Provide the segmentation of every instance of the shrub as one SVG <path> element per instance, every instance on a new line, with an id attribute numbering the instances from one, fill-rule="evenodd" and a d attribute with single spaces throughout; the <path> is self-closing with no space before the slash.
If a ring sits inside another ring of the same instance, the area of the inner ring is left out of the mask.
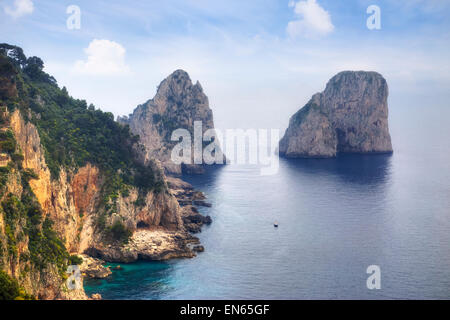
<path id="1" fill-rule="evenodd" d="M 24 156 L 22 154 L 18 153 L 15 153 L 11 155 L 11 157 L 12 161 L 16 163 L 20 163 L 24 160 Z"/>
<path id="2" fill-rule="evenodd" d="M 81 265 L 83 263 L 83 259 L 77 255 L 71 255 L 69 258 L 69 264 L 72 265 Z"/>
<path id="3" fill-rule="evenodd" d="M 19 286 L 17 280 L 12 278 L 2 270 L 0 270 L 0 300 L 30 300 L 35 299 L 30 295 L 26 294 L 25 290 Z"/>
<path id="4" fill-rule="evenodd" d="M 111 240 L 123 243 L 127 243 L 132 234 L 130 230 L 126 228 L 122 222 L 118 221 L 116 221 L 112 226 L 108 228 L 107 232 L 107 236 L 108 234 L 110 239 Z"/>
<path id="5" fill-rule="evenodd" d="M 13 134 L 12 131 L 8 130 L 9 131 L 0 131 L 0 151 L 3 152 L 11 153 L 15 151 L 16 146 L 16 142 Z"/>
<path id="6" fill-rule="evenodd" d="M 37 179 L 40 177 L 31 169 L 27 169 L 29 168 L 22 170 L 22 179 L 23 177 L 24 181 L 29 182 L 29 180 L 33 179 Z"/>
<path id="7" fill-rule="evenodd" d="M 0 300 L 13 300 L 17 297 L 19 296 L 19 285 L 16 279 L 14 279 L 9 276 L 3 271 L 0 270 Z"/>

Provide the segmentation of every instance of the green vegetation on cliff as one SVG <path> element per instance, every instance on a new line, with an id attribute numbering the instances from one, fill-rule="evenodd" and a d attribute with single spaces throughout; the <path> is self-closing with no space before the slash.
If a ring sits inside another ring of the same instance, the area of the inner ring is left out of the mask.
<path id="1" fill-rule="evenodd" d="M 53 222 L 48 217 L 44 218 L 42 210 L 38 202 L 29 185 L 29 180 L 38 178 L 36 173 L 29 169 L 23 169 L 21 163 L 22 159 L 17 161 L 9 163 L 7 167 L 1 167 L 2 175 L 7 176 L 13 172 L 20 177 L 20 182 L 22 189 L 20 198 L 12 193 L 5 194 L 4 184 L 0 185 L 0 212 L 3 216 L 5 231 L 7 248 L 5 248 L 9 258 L 13 260 L 19 258 L 21 262 L 30 262 L 30 266 L 37 270 L 42 271 L 50 264 L 55 265 L 62 276 L 66 269 L 68 258 L 68 254 L 62 241 L 58 237 L 52 226 Z M 28 238 L 28 251 L 22 251 L 19 257 L 18 243 L 23 241 Z"/>
<path id="2" fill-rule="evenodd" d="M 53 222 L 48 217 L 44 218 L 41 207 L 31 189 L 29 181 L 37 178 L 37 174 L 31 170 L 22 168 L 23 157 L 15 157 L 4 167 L 0 167 L 0 213 L 2 217 L 5 239 L 1 242 L 1 231 L 0 236 L 0 299 L 30 299 L 23 289 L 19 287 L 16 279 L 9 278 L 2 270 L 8 265 L 14 273 L 18 273 L 20 278 L 31 272 L 48 272 L 49 268 L 55 267 L 60 277 L 64 278 L 69 258 L 66 248 L 52 227 Z M 17 195 L 9 192 L 6 186 L 8 179 L 18 179 L 22 190 Z M 7 137 L 15 147 L 7 150 L 12 154 L 17 154 L 17 145 L 12 134 Z"/>
<path id="3" fill-rule="evenodd" d="M 41 59 L 37 57 L 26 58 L 20 48 L 0 43 L 0 66 L 6 64 L 5 59 L 9 60 L 8 74 L 15 74 L 14 81 L 17 85 L 18 97 L 4 100 L 10 110 L 19 107 L 24 115 L 38 127 L 40 138 L 46 154 L 46 161 L 53 178 L 58 178 L 61 167 L 70 168 L 77 168 L 89 163 L 96 165 L 102 169 L 105 176 L 114 190 L 106 190 L 107 196 L 114 196 L 115 191 L 123 191 L 127 186 L 135 186 L 145 191 L 155 190 L 162 191 L 164 186 L 160 173 L 151 166 L 145 166 L 136 160 L 135 148 L 140 138 L 131 134 L 128 126 L 122 126 L 115 121 L 112 113 L 96 110 L 92 104 L 88 107 L 86 101 L 72 98 L 68 93 L 65 87 L 60 89 L 56 83 L 55 79 L 47 74 L 43 70 L 44 65 Z M 4 56 L 9 52 L 8 59 Z M 12 72 L 10 66 L 15 67 Z"/>
<path id="4" fill-rule="evenodd" d="M 101 204 L 107 214 L 112 214 L 115 210 L 115 201 L 120 193 L 127 196 L 130 186 L 138 187 L 141 196 L 150 191 L 161 192 L 165 190 L 162 174 L 154 165 L 144 165 L 137 160 L 135 149 L 138 145 L 139 137 L 131 134 L 128 126 L 121 125 L 114 120 L 113 114 L 96 109 L 92 104 L 88 106 L 85 100 L 74 99 L 68 93 L 65 87 L 60 90 L 55 79 L 43 71 L 44 64 L 39 57 L 31 57 L 27 59 L 20 48 L 0 43 L 0 69 L 8 70 L 6 75 L 17 88 L 17 96 L 5 99 L 0 87 L 0 95 L 10 111 L 18 107 L 25 119 L 36 125 L 45 153 L 46 162 L 54 179 L 58 179 L 61 168 L 76 169 L 90 163 L 99 167 L 104 179 Z M 12 143 L 6 140 L 4 145 L 0 144 L 0 148 L 12 148 Z"/>
<path id="5" fill-rule="evenodd" d="M 8 274 L 1 270 L 0 271 L 0 300 L 33 300 L 34 298 L 30 295 L 26 294 L 25 290 L 19 286 L 19 284 L 16 279 L 11 278 Z"/>
<path id="6" fill-rule="evenodd" d="M 101 111 L 81 100 L 72 98 L 65 88 L 59 88 L 55 79 L 43 71 L 44 65 L 39 57 L 26 57 L 21 48 L 5 44 L 0 44 L 0 155 L 8 164 L 0 168 L 0 212 L 3 230 L 0 229 L 0 299 L 26 298 L 16 280 L 20 281 L 24 274 L 52 269 L 57 270 L 63 280 L 68 263 L 81 263 L 75 256 L 69 255 L 62 241 L 53 228 L 53 222 L 42 209 L 29 184 L 30 180 L 38 178 L 37 172 L 22 167 L 23 156 L 12 131 L 8 129 L 9 114 L 15 110 L 19 110 L 23 118 L 36 126 L 44 152 L 46 163 L 51 173 L 52 179 L 58 180 L 62 167 L 72 173 L 89 163 L 97 166 L 100 170 L 102 181 L 102 197 L 99 210 L 98 225 L 109 241 L 126 242 L 131 233 L 120 221 L 108 226 L 105 218 L 116 211 L 115 203 L 120 194 L 127 196 L 131 187 L 136 187 L 139 191 L 139 201 L 148 191 L 165 192 L 165 185 L 161 171 L 153 164 L 145 165 L 137 160 L 135 149 L 139 147 L 139 137 L 130 133 L 129 127 L 118 124 L 111 113 Z M 14 178 L 19 186 L 19 192 L 11 191 L 10 186 Z M 13 278 L 9 277 L 3 270 L 12 270 Z"/>

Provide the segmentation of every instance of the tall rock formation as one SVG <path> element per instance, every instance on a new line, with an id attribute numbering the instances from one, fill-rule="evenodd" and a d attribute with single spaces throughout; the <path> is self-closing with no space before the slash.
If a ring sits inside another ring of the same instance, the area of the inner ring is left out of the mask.
<path id="1" fill-rule="evenodd" d="M 329 81 L 324 92 L 315 94 L 305 107 L 301 109 L 291 117 L 288 129 L 280 142 L 280 155 L 287 157 L 334 157 L 338 153 L 389 153 L 393 151 L 388 126 L 388 107 L 387 103 L 388 87 L 386 80 L 379 74 L 375 72 L 360 72 L 346 71 L 338 74 Z"/>
<path id="2" fill-rule="evenodd" d="M 202 121 L 202 132 L 214 128 L 213 116 L 212 111 L 209 107 L 208 99 L 198 81 L 194 86 L 187 72 L 181 70 L 177 70 L 161 82 L 154 98 L 141 105 L 139 105 L 129 117 L 119 117 L 118 122 L 129 125 L 132 132 L 140 137 L 140 141 L 145 146 L 144 156 L 146 160 L 154 158 L 159 160 L 167 173 L 180 175 L 182 172 L 199 173 L 203 172 L 203 167 L 192 163 L 179 165 L 172 162 L 171 157 L 172 148 L 177 142 L 170 141 L 173 130 L 181 128 L 188 129 L 193 139 L 194 121 Z"/>

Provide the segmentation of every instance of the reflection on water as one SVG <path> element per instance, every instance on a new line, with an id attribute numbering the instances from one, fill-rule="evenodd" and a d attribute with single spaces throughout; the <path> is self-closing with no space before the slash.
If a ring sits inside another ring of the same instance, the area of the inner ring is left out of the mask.
<path id="1" fill-rule="evenodd" d="M 280 159 L 285 162 L 285 166 L 292 174 L 292 171 L 301 171 L 302 173 L 316 175 L 332 175 L 342 179 L 347 182 L 363 184 L 384 184 L 389 178 L 392 154 L 367 155 L 341 154 L 337 158 L 329 159 Z"/>

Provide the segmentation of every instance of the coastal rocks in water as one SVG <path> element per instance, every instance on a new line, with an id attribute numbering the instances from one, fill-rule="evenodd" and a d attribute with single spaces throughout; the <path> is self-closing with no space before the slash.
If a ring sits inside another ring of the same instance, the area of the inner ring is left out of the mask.
<path id="1" fill-rule="evenodd" d="M 180 206 L 183 206 L 195 204 L 201 206 L 211 207 L 211 204 L 205 202 L 206 197 L 204 193 L 200 191 L 195 190 L 190 184 L 178 178 L 172 177 L 168 177 L 168 186 L 171 194 L 175 196 Z"/>
<path id="2" fill-rule="evenodd" d="M 204 201 L 202 200 L 194 200 L 193 203 L 194 205 L 208 207 L 212 207 L 212 204 Z"/>
<path id="3" fill-rule="evenodd" d="M 190 258 L 195 256 L 195 253 L 189 248 L 188 244 L 199 244 L 198 238 L 192 236 L 186 232 L 180 231 L 168 231 L 162 228 L 152 230 L 139 230 L 135 232 L 126 244 L 118 245 L 99 245 L 88 249 L 85 253 L 91 256 L 96 257 L 109 262 L 116 262 L 127 263 L 134 262 L 138 260 L 167 260 L 175 258 Z"/>
<path id="4" fill-rule="evenodd" d="M 191 205 L 187 205 L 182 208 L 182 217 L 184 225 L 187 231 L 191 232 L 192 233 L 197 233 L 201 232 L 201 228 L 204 224 L 208 225 L 211 224 L 212 220 L 210 216 L 204 216 L 198 212 L 198 211 L 195 207 Z"/>
<path id="5" fill-rule="evenodd" d="M 191 233 L 197 233 L 201 232 L 201 227 L 206 224 L 207 225 L 211 224 L 212 220 L 210 216 L 203 216 L 193 204 L 203 206 L 209 207 L 212 205 L 206 202 L 205 203 L 206 196 L 202 192 L 194 190 L 194 188 L 189 183 L 185 182 L 180 179 L 172 177 L 168 177 L 168 184 L 170 192 L 176 197 L 181 208 L 181 215 L 184 226 L 187 231 Z"/>
<path id="6" fill-rule="evenodd" d="M 193 247 L 193 251 L 198 252 L 204 252 L 204 247 L 202 245 L 198 245 Z"/>
<path id="7" fill-rule="evenodd" d="M 169 176 L 167 176 L 166 179 L 168 186 L 171 190 L 182 190 L 180 191 L 192 190 L 194 189 L 192 185 L 187 182 L 175 177 Z"/>
<path id="8" fill-rule="evenodd" d="M 171 159 L 171 153 L 173 148 L 178 142 L 171 141 L 171 136 L 173 131 L 180 128 L 188 130 L 193 138 L 194 126 L 194 121 L 202 121 L 202 133 L 209 129 L 214 129 L 213 114 L 209 106 L 209 102 L 199 82 L 194 85 L 186 72 L 182 70 L 177 70 L 164 80 L 161 83 L 154 98 L 141 105 L 139 105 L 129 117 L 119 117 L 118 121 L 123 124 L 128 124 L 133 133 L 140 136 L 140 140 L 144 147 L 144 161 L 153 158 L 159 160 L 166 171 L 166 173 L 180 175 L 182 172 L 187 173 L 204 173 L 202 165 L 190 163 L 186 164 L 175 164 Z"/>
<path id="9" fill-rule="evenodd" d="M 81 265 L 79 267 L 82 274 L 90 278 L 98 279 L 102 279 L 107 277 L 112 274 L 110 268 L 102 266 L 105 262 L 99 259 L 93 258 L 83 254 L 84 255 L 80 255 L 83 261 Z"/>
<path id="10" fill-rule="evenodd" d="M 388 87 L 386 80 L 378 73 L 361 71 L 357 72 L 347 71 L 338 74 L 329 81 L 324 92 L 314 95 L 308 104 L 291 117 L 288 129 L 280 142 L 279 152 L 281 156 L 290 157 L 333 157 L 340 153 L 389 153 L 393 152 L 388 125 L 388 107 L 387 103 Z"/>

